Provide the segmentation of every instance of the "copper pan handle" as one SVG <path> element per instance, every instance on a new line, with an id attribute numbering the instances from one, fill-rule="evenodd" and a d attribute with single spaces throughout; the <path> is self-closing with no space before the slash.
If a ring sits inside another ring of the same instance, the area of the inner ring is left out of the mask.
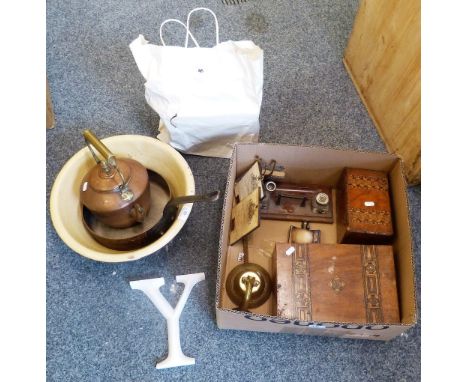
<path id="1" fill-rule="evenodd" d="M 107 163 L 113 167 L 117 166 L 116 165 L 115 155 L 101 142 L 91 130 L 88 129 L 84 130 L 83 135 L 86 141 L 90 144 L 95 147 L 97 151 L 101 154 Z"/>
<path id="2" fill-rule="evenodd" d="M 167 207 L 168 206 L 183 204 L 192 203 L 200 201 L 215 201 L 219 199 L 220 194 L 221 194 L 219 190 L 204 194 L 184 196 L 174 198 L 167 203 Z"/>

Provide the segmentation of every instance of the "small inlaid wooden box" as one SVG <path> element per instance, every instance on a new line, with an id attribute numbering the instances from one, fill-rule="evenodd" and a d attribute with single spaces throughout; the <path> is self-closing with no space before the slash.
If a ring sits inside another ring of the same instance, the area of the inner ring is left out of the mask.
<path id="1" fill-rule="evenodd" d="M 400 323 L 394 262 L 392 247 L 379 245 L 321 244 L 289 244 L 277 243 L 274 259 L 274 268 L 277 284 L 277 316 L 289 319 L 296 319 L 307 321 L 357 323 Z"/>
<path id="2" fill-rule="evenodd" d="M 346 168 L 342 173 L 337 192 L 337 239 L 339 243 L 370 244 L 388 244 L 393 236 L 392 214 L 388 180 L 386 172 L 362 169 Z"/>

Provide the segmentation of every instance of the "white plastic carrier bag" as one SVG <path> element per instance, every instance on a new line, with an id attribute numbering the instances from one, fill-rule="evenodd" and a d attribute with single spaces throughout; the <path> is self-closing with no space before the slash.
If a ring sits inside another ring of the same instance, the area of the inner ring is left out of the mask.
<path id="1" fill-rule="evenodd" d="M 139 69 L 145 80 L 145 97 L 148 103 L 160 116 L 159 133 L 158 138 L 184 153 L 217 157 L 230 157 L 235 142 L 258 142 L 259 126 L 259 115 L 261 106 L 263 85 L 263 51 L 251 41 L 231 41 L 219 42 L 219 28 L 216 16 L 209 8 L 195 8 L 188 14 L 186 24 L 176 19 L 165 20 L 160 27 L 161 45 L 149 44 L 141 34 L 129 46 Z M 216 46 L 209 48 L 200 46 L 190 30 L 190 18 L 193 13 L 201 10 L 212 13 L 215 23 Z M 186 29 L 185 47 L 173 46 L 166 46 L 163 37 L 163 25 L 172 22 L 180 24 Z M 189 37 L 196 47 L 188 47 Z"/>

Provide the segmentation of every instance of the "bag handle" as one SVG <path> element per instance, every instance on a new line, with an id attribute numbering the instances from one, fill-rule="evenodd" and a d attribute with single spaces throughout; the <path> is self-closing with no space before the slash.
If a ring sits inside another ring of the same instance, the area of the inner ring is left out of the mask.
<path id="1" fill-rule="evenodd" d="M 191 14 L 198 11 L 203 10 L 208 12 L 212 14 L 215 22 L 216 44 L 217 46 L 219 43 L 219 27 L 217 18 L 215 14 L 212 10 L 203 7 L 199 7 L 194 9 L 190 11 L 187 17 L 187 21 L 186 24 L 187 30 L 185 42 L 185 46 L 187 49 L 188 45 L 188 40 L 189 34 L 193 40 L 193 36 L 190 31 L 190 26 L 189 26 Z M 198 45 L 197 43 L 197 47 L 199 47 Z"/>
<path id="2" fill-rule="evenodd" d="M 198 47 L 199 48 L 200 47 L 198 43 L 186 25 L 179 20 L 177 19 L 167 19 L 161 24 L 160 29 L 160 39 L 163 46 L 167 46 L 166 45 L 164 41 L 162 33 L 163 27 L 166 23 L 171 22 L 176 22 L 182 25 L 186 30 L 187 31 L 186 36 L 186 40 L 185 47 L 187 47 L 188 41 L 188 36 L 190 36 L 197 48 Z"/>

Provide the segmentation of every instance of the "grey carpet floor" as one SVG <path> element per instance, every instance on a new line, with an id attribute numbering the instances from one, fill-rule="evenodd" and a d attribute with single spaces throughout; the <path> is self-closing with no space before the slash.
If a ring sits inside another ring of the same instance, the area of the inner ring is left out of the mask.
<path id="1" fill-rule="evenodd" d="M 420 324 L 389 343 L 356 340 L 218 330 L 214 310 L 217 251 L 222 202 L 209 205 L 194 205 L 191 215 L 181 234 L 163 250 L 136 262 L 120 264 L 99 263 L 81 257 L 68 248 L 56 234 L 47 211 L 47 376 L 49 381 L 140 381 L 173 380 L 206 381 L 229 380 L 287 381 L 292 380 L 331 381 L 414 381 L 420 379 Z M 167 18 L 185 18 L 189 10 L 197 6 L 208 6 L 218 15 L 221 40 L 251 39 L 265 51 L 264 69 L 265 73 L 260 142 L 291 143 L 376 151 L 386 151 L 342 64 L 342 57 L 358 5 L 358 0 L 280 1 L 250 0 L 240 5 L 224 5 L 221 0 L 195 1 L 47 0 L 47 71 L 56 114 L 56 128 L 47 132 L 47 197 L 57 174 L 66 161 L 84 145 L 80 134 L 84 128 L 91 128 L 101 137 L 122 134 L 155 135 L 159 117 L 147 105 L 144 98 L 144 83 L 127 45 L 141 33 L 151 42 L 158 43 L 160 23 Z M 195 287 L 181 317 L 182 347 L 185 353 L 196 358 L 196 366 L 157 371 L 153 365 L 167 353 L 166 326 L 162 317 L 143 296 L 130 289 L 128 280 L 153 276 L 165 277 L 167 285 L 161 289 L 167 294 L 175 275 L 205 271 L 206 281 Z M 229 160 L 184 155 L 194 173 L 198 191 L 208 191 L 217 187 L 224 190 Z M 420 268 L 420 186 L 409 189 L 419 300 Z M 209 18 L 195 17 L 194 29 L 202 44 L 209 44 L 213 37 Z M 168 33 L 168 42 L 180 43 L 182 39 L 176 27 Z"/>

